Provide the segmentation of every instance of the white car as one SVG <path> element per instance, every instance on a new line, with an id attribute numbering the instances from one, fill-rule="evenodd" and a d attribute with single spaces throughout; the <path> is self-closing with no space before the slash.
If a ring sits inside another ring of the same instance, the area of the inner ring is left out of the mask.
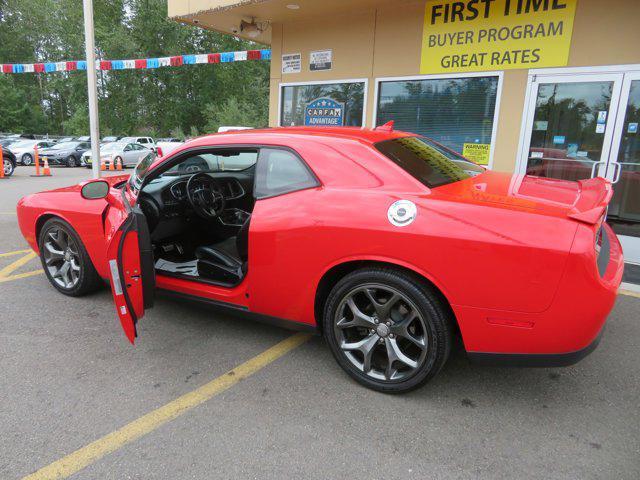
<path id="1" fill-rule="evenodd" d="M 150 137 L 138 136 L 134 136 L 130 137 L 125 137 L 118 141 L 121 142 L 136 143 L 140 144 L 148 148 L 155 150 L 156 145 L 154 139 Z"/>
<path id="2" fill-rule="evenodd" d="M 184 144 L 184 142 L 178 141 L 173 141 L 169 142 L 160 142 L 156 143 L 156 145 L 158 156 L 165 156 L 180 146 Z"/>
<path id="3" fill-rule="evenodd" d="M 29 166 L 34 163 L 35 153 L 35 147 L 37 146 L 39 150 L 53 146 L 56 142 L 44 140 L 22 140 L 11 144 L 8 148 L 16 157 L 17 163 L 21 163 L 22 165 Z"/>
<path id="4" fill-rule="evenodd" d="M 103 162 L 109 167 L 112 161 L 120 162 L 125 167 L 135 167 L 137 163 L 149 154 L 154 152 L 153 150 L 138 143 L 118 141 L 120 142 L 109 142 L 100 146 L 100 155 Z M 87 151 L 81 156 L 81 161 L 84 166 L 91 167 L 92 163 L 91 151 Z"/>

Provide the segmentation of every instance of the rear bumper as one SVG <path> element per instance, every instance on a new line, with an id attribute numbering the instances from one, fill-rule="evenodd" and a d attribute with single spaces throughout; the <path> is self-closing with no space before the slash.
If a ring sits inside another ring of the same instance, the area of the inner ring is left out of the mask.
<path id="1" fill-rule="evenodd" d="M 476 364 L 487 366 L 518 367 L 536 367 L 540 368 L 557 367 L 564 367 L 574 365 L 594 351 L 600 343 L 604 331 L 604 327 L 596 338 L 588 345 L 582 349 L 575 351 L 566 353 L 546 354 L 520 354 L 471 352 L 467 354 L 470 361 Z"/>
<path id="2" fill-rule="evenodd" d="M 472 360 L 487 364 L 507 364 L 517 366 L 557 366 L 574 364 L 595 349 L 607 318 L 614 305 L 624 269 L 622 249 L 616 236 L 608 225 L 603 225 L 609 240 L 609 258 L 606 268 L 599 272 L 593 244 L 593 232 L 588 225 L 580 225 L 572 251 L 568 257 L 564 273 L 551 305 L 546 310 L 535 313 L 495 310 L 456 305 L 452 306 L 458 320 L 466 351 Z"/>

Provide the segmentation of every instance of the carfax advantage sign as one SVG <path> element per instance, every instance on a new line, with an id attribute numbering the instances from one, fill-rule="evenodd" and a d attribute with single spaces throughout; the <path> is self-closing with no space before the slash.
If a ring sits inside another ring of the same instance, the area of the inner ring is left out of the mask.
<path id="1" fill-rule="evenodd" d="M 422 43 L 421 74 L 440 73 L 566 66 L 568 59 L 577 0 L 428 0 L 426 4 Z"/>

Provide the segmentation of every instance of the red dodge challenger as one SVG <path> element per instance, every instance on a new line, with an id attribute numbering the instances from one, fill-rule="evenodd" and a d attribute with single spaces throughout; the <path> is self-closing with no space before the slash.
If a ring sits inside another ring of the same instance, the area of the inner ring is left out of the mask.
<path id="1" fill-rule="evenodd" d="M 158 290 L 289 327 L 323 333 L 339 365 L 357 381 L 378 391 L 399 392 L 416 388 L 435 376 L 446 362 L 454 337 L 459 335 L 471 360 L 522 366 L 560 366 L 575 363 L 596 347 L 624 272 L 620 242 L 604 221 L 612 185 L 601 178 L 572 182 L 490 172 L 427 138 L 397 131 L 388 125 L 372 130 L 348 128 L 285 128 L 225 133 L 198 138 L 160 159 L 151 154 L 139 163 L 130 177 L 112 177 L 24 197 L 17 206 L 21 232 L 39 256 L 50 283 L 64 295 L 81 296 L 109 281 L 123 330 L 132 343 L 137 335 L 136 326 Z"/>

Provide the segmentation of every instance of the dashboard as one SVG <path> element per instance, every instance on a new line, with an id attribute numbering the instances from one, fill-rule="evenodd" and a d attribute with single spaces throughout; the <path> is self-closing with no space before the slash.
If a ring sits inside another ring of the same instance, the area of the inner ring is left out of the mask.
<path id="1" fill-rule="evenodd" d="M 174 225 L 162 230 L 170 230 L 159 235 L 164 236 L 171 234 L 175 229 L 183 228 L 188 219 L 194 216 L 187 194 L 186 185 L 192 174 L 184 174 L 180 175 L 166 175 L 155 178 L 145 185 L 139 196 L 139 204 L 147 219 L 152 234 L 157 226 L 165 221 L 171 221 Z M 237 208 L 247 211 L 251 211 L 253 206 L 253 168 L 247 171 L 233 172 L 207 173 L 217 181 L 224 194 L 228 208 Z"/>

